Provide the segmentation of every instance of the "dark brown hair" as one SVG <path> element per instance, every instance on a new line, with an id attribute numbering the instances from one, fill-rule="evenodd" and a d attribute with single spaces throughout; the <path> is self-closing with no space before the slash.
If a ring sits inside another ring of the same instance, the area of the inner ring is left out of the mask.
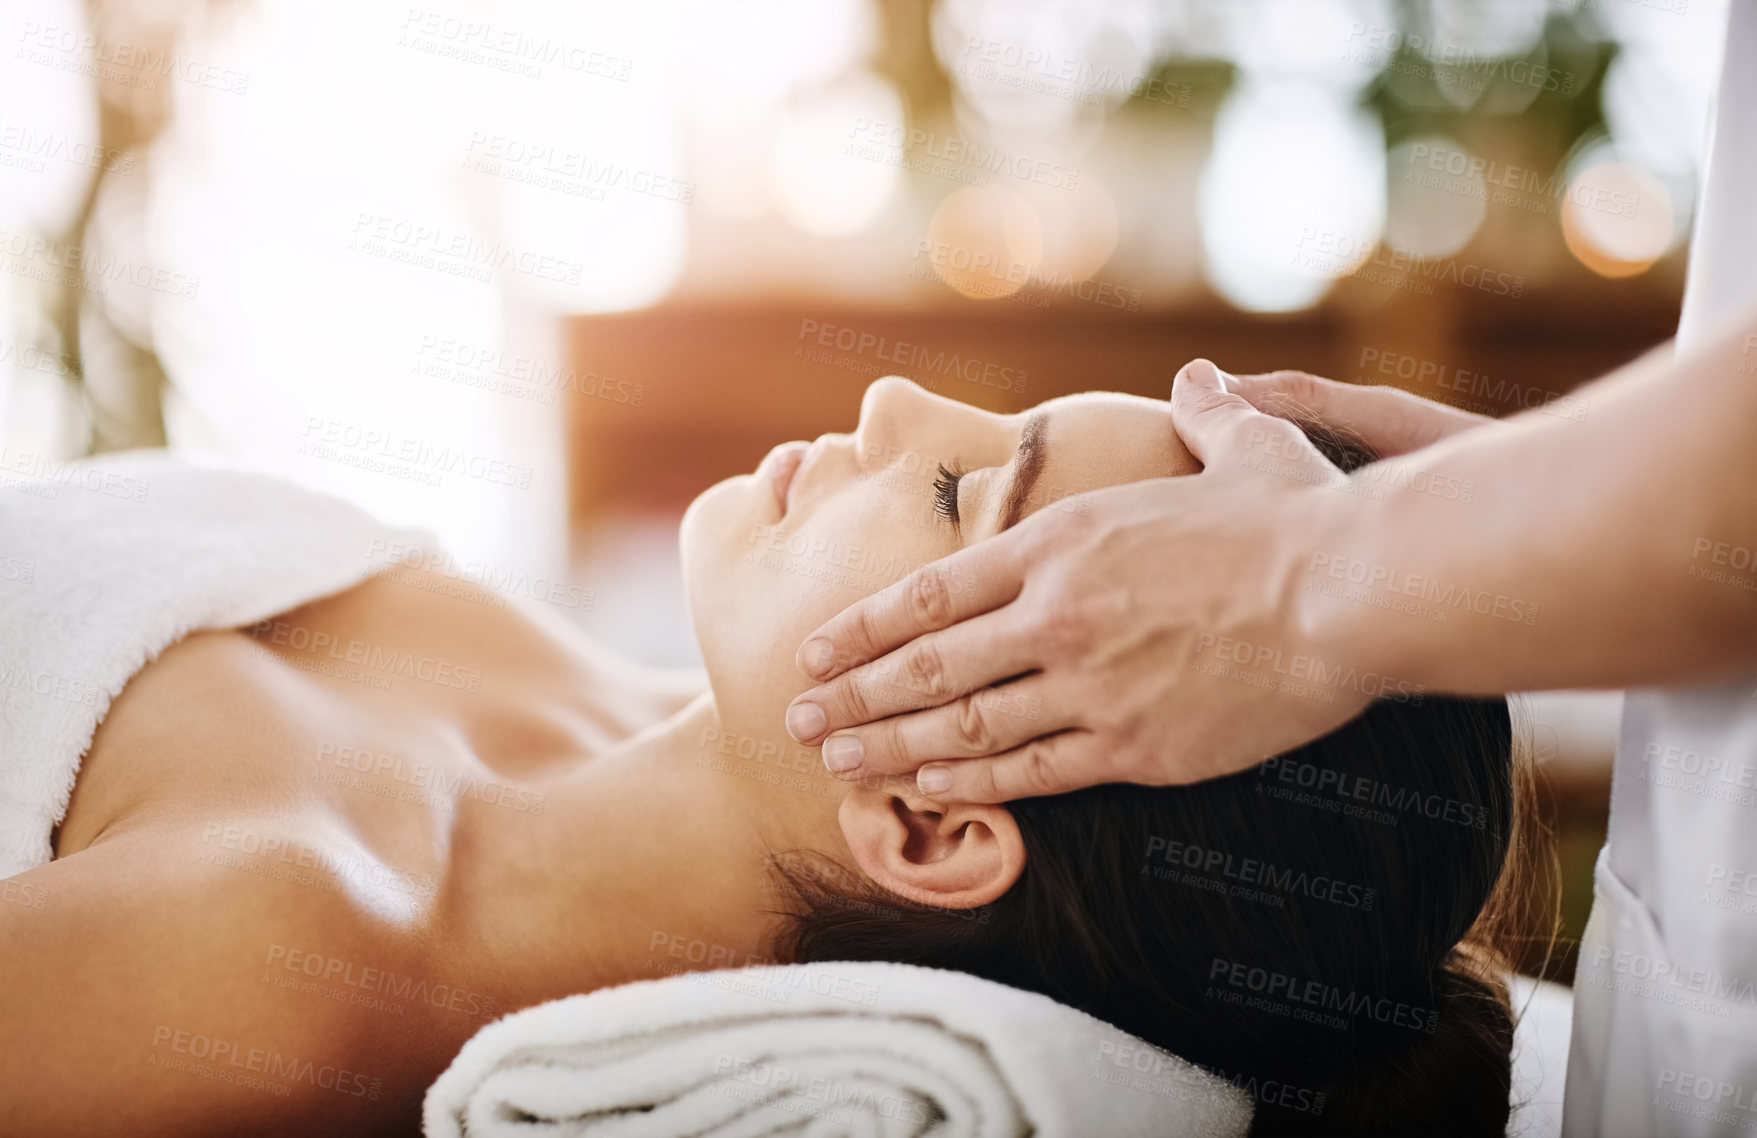
<path id="1" fill-rule="evenodd" d="M 1253 1134 L 1502 1135 L 1508 1122 L 1513 1023 L 1503 973 L 1517 887 L 1508 868 L 1530 822 L 1530 779 L 1515 756 L 1507 701 L 1407 694 L 1379 702 L 1332 734 L 1240 774 L 1189 786 L 1158 788 L 1119 784 L 1009 803 L 1026 848 L 1026 869 L 1005 896 L 978 911 L 945 911 L 899 899 L 843 866 L 798 853 L 778 857 L 772 866 L 791 901 L 773 952 L 782 961 L 885 960 L 957 970 L 1049 995 L 1236 1082 L 1255 1099 Z M 1351 469 L 1372 457 L 1358 442 L 1304 427 L 1331 460 Z"/>

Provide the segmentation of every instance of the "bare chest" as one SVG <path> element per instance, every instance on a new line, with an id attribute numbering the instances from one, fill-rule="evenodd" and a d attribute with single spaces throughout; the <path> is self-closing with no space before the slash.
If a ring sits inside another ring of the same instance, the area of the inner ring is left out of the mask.
<path id="1" fill-rule="evenodd" d="M 481 803 L 536 816 L 545 808 L 541 782 L 625 738 L 665 711 L 569 643 L 484 595 L 462 597 L 376 580 L 244 630 L 194 633 L 141 670 L 119 696 L 93 740 L 56 844 L 60 858 L 87 848 L 108 831 L 172 814 L 199 819 L 202 844 L 232 855 L 267 859 L 277 871 L 341 870 L 370 876 L 374 881 L 431 891 L 460 803 Z M 237 820 L 270 818 L 279 834 L 257 833 Z M 347 833 L 346 850 L 326 830 Z"/>
<path id="2" fill-rule="evenodd" d="M 376 581 L 249 630 L 193 634 L 138 673 L 111 708 L 91 747 L 58 839 L 57 860 L 39 871 L 55 909 L 55 943 L 77 948 L 77 960 L 49 953 L 27 991 L 43 995 L 43 1020 L 67 1024 L 86 1065 L 102 1062 L 131 1102 L 163 1097 L 170 1118 L 236 1108 L 239 1118 L 321 1117 L 333 1133 L 368 1133 L 415 1118 L 421 1091 L 477 1029 L 523 1003 L 516 962 L 482 953 L 458 922 L 469 819 L 484 810 L 540 818 L 547 807 L 545 783 L 669 711 L 664 699 L 629 688 L 560 641 L 499 608 Z"/>

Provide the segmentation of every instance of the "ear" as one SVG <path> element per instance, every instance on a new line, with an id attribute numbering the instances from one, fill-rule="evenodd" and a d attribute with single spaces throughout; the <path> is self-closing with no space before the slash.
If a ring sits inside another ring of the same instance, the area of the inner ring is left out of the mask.
<path id="1" fill-rule="evenodd" d="M 944 908 L 969 909 L 998 900 L 1017 880 L 1025 865 L 1024 845 L 1015 819 L 1003 805 L 937 803 L 917 793 L 912 779 L 885 779 L 883 788 L 860 784 L 843 799 L 838 813 L 844 836 L 857 864 L 876 884 L 911 901 Z"/>

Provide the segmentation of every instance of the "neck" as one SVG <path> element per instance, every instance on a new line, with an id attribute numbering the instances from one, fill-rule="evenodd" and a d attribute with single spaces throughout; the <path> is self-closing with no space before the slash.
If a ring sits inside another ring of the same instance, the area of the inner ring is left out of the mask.
<path id="1" fill-rule="evenodd" d="M 514 1007 L 607 986 L 674 973 L 762 963 L 785 899 L 769 869 L 768 854 L 804 849 L 849 862 L 836 813 L 846 786 L 825 773 L 814 749 L 800 748 L 778 730 L 758 738 L 727 727 L 709 693 L 610 752 L 583 761 L 545 787 L 543 814 L 537 817 L 474 801 L 461 811 L 453 834 L 450 896 L 463 966 Z"/>

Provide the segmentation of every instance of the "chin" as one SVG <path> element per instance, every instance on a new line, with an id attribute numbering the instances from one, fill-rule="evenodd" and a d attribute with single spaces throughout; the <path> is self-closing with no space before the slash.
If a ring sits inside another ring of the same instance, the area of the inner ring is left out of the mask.
<path id="1" fill-rule="evenodd" d="M 797 645 L 810 631 L 853 599 L 822 591 L 804 577 L 782 574 L 756 563 L 756 536 L 775 524 L 776 509 L 768 481 L 743 474 L 712 486 L 691 502 L 680 525 L 680 551 L 689 615 L 705 670 L 723 719 L 755 718 L 736 727 L 775 737 L 787 701 L 811 685 L 792 663 Z"/>
<path id="2" fill-rule="evenodd" d="M 680 558 L 690 622 L 713 690 L 724 708 L 728 680 L 751 668 L 748 638 L 737 626 L 740 615 L 751 616 L 749 597 L 741 607 L 740 596 L 750 584 L 742 559 L 749 546 L 753 527 L 764 521 L 754 496 L 767 491 L 753 475 L 739 475 L 713 485 L 695 498 L 684 513 L 679 532 Z M 746 658 L 740 661 L 728 647 L 743 643 Z"/>
<path id="3" fill-rule="evenodd" d="M 699 615 L 714 610 L 704 592 L 723 576 L 738 552 L 734 545 L 741 522 L 746 526 L 757 524 L 749 502 L 755 479 L 750 475 L 739 475 L 719 482 L 696 496 L 684 513 L 679 530 L 680 557 L 688 604 L 700 638 Z"/>

